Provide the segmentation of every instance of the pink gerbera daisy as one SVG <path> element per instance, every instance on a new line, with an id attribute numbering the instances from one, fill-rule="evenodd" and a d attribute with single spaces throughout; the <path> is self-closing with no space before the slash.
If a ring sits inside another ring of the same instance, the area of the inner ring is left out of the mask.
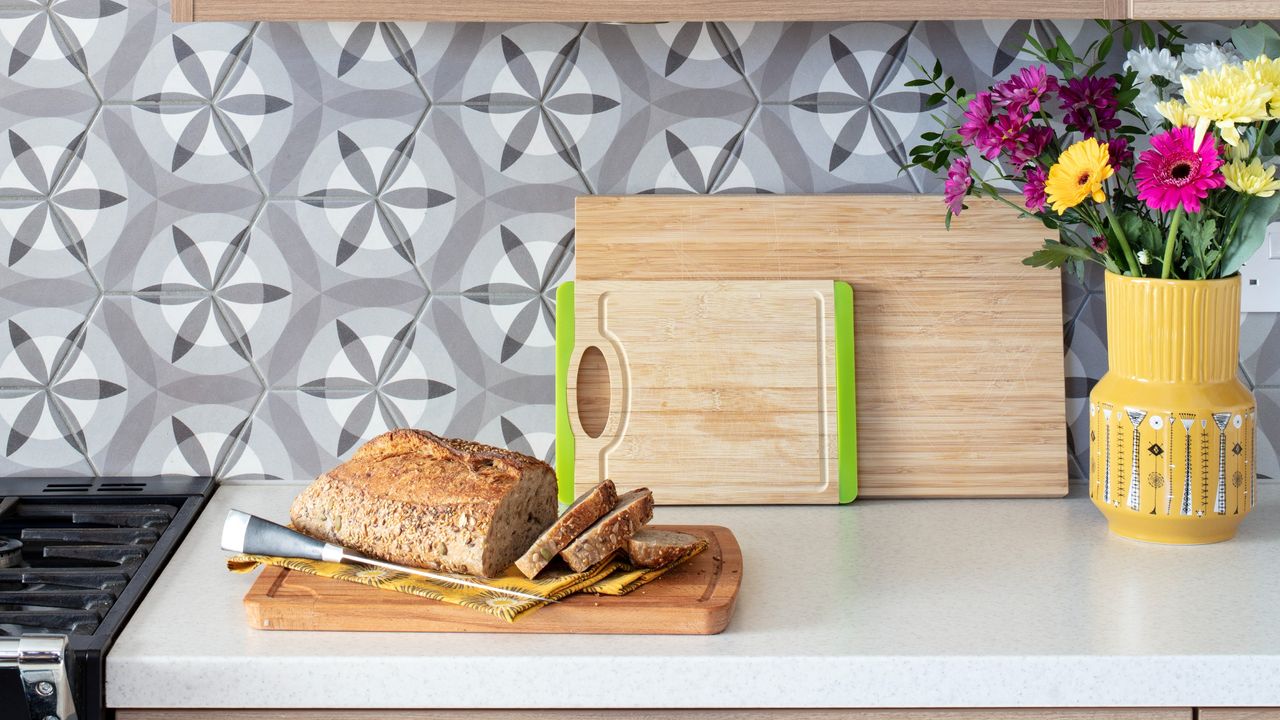
<path id="1" fill-rule="evenodd" d="M 1140 198 L 1154 209 L 1167 212 L 1176 209 L 1180 204 L 1187 212 L 1196 213 L 1201 210 L 1201 201 L 1208 196 L 1209 191 L 1225 186 L 1225 179 L 1218 170 L 1223 162 L 1214 143 L 1203 143 L 1199 150 L 1194 149 L 1195 128 L 1182 126 L 1152 137 L 1152 149 L 1142 153 L 1135 172 Z"/>
<path id="2" fill-rule="evenodd" d="M 948 172 L 944 190 L 944 200 L 953 215 L 959 215 L 963 209 L 963 201 L 973 183 L 971 175 L 971 162 L 967 156 L 960 156 L 953 163 Z"/>

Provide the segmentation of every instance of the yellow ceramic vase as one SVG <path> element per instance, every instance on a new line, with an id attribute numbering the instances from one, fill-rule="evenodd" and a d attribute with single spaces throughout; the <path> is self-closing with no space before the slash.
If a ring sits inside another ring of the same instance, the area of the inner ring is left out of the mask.
<path id="1" fill-rule="evenodd" d="M 1256 409 L 1253 395 L 1238 379 L 1240 277 L 1201 281 L 1134 278 L 1108 273 L 1105 279 L 1109 370 L 1090 394 L 1090 496 L 1117 535 L 1150 542 L 1188 544 L 1219 542 L 1232 538 L 1241 520 L 1256 503 L 1255 443 Z"/>

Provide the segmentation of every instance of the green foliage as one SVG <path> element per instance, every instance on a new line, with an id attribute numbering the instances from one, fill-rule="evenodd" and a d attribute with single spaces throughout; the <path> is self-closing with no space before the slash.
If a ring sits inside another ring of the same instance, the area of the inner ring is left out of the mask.
<path id="1" fill-rule="evenodd" d="M 1227 238 L 1222 259 L 1216 277 L 1227 277 L 1237 272 L 1242 265 L 1253 255 L 1265 240 L 1267 227 L 1280 209 L 1280 192 L 1269 198 L 1253 197 L 1241 218 L 1234 237 Z"/>
<path id="2" fill-rule="evenodd" d="M 1046 239 L 1044 246 L 1022 261 L 1024 265 L 1055 269 L 1076 261 L 1093 261 L 1097 259 L 1095 254 L 1090 249 L 1068 245 L 1056 240 Z"/>
<path id="3" fill-rule="evenodd" d="M 1242 24 L 1231 32 L 1232 43 L 1245 57 L 1250 58 L 1264 54 L 1271 58 L 1280 57 L 1280 33 L 1265 23 L 1259 22 L 1252 25 Z"/>
<path id="4" fill-rule="evenodd" d="M 1135 255 L 1141 250 L 1145 250 L 1154 258 L 1163 257 L 1164 239 L 1158 226 L 1134 212 L 1125 212 L 1119 216 L 1120 224 L 1126 236 Z"/>
<path id="5" fill-rule="evenodd" d="M 1221 248 L 1217 246 L 1216 239 L 1218 223 L 1215 218 L 1207 217 L 1205 213 L 1186 214 L 1179 230 L 1185 250 L 1182 268 L 1184 276 L 1190 279 L 1206 279 L 1221 255 Z"/>

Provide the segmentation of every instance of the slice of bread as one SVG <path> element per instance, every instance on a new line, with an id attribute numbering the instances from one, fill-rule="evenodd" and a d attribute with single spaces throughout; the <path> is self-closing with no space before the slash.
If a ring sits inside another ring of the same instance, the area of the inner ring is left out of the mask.
<path id="1" fill-rule="evenodd" d="M 680 532 L 642 528 L 628 540 L 627 553 L 633 564 L 641 567 L 654 568 L 664 567 L 684 557 L 697 546 L 699 539 L 692 535 Z"/>
<path id="2" fill-rule="evenodd" d="M 627 493 L 619 497 L 615 508 L 597 521 L 562 551 L 561 556 L 574 572 L 582 572 L 626 546 L 627 541 L 652 518 L 653 498 L 651 491 L 642 488 Z"/>
<path id="3" fill-rule="evenodd" d="M 526 577 L 533 579 L 568 545 L 604 515 L 614 509 L 618 499 L 616 488 L 611 480 L 606 479 L 581 496 L 538 538 L 524 555 L 515 562 L 516 566 Z"/>

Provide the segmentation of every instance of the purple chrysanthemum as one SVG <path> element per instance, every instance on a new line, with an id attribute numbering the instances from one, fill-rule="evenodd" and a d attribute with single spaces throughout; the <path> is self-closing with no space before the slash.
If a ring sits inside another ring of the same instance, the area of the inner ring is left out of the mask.
<path id="1" fill-rule="evenodd" d="M 1108 141 L 1109 161 L 1113 169 L 1118 170 L 1132 161 L 1134 157 L 1133 149 L 1130 147 L 1127 139 L 1123 137 L 1118 137 Z"/>
<path id="2" fill-rule="evenodd" d="M 1087 76 L 1067 80 L 1065 84 L 1059 87 L 1058 94 L 1062 101 L 1061 108 L 1065 113 L 1064 121 L 1069 129 L 1079 131 L 1087 138 L 1094 137 L 1098 132 L 1118 129 L 1122 124 L 1116 116 L 1118 105 L 1116 94 L 1117 84 L 1115 78 L 1107 77 Z"/>
<path id="3" fill-rule="evenodd" d="M 1045 186 L 1048 176 L 1047 170 L 1041 166 L 1036 166 L 1027 170 L 1024 176 L 1023 192 L 1026 206 L 1031 212 L 1040 212 L 1047 206 L 1047 200 Z"/>
<path id="4" fill-rule="evenodd" d="M 997 117 L 991 128 L 991 138 L 986 148 L 978 146 L 988 160 L 993 160 L 1002 153 L 1011 155 L 1014 151 L 1028 144 L 1031 140 L 1031 129 L 1027 121 L 1027 117 L 1014 113 L 1007 113 Z"/>
<path id="5" fill-rule="evenodd" d="M 1108 243 L 1106 238 L 1101 235 L 1096 235 L 1091 238 L 1090 243 L 1091 246 L 1097 253 L 1105 255 L 1108 251 Z"/>
<path id="6" fill-rule="evenodd" d="M 1045 150 L 1055 134 L 1052 128 L 1047 126 L 1029 126 L 1023 134 L 1024 138 L 1020 143 L 1007 147 L 1009 157 L 1013 164 L 1020 167 L 1036 160 Z"/>
<path id="7" fill-rule="evenodd" d="M 1040 65 L 1023 69 L 1018 73 L 993 88 L 996 103 L 1014 113 L 1026 112 L 1037 113 L 1041 110 L 1041 102 L 1048 94 L 1057 90 L 1058 84 L 1056 77 L 1049 75 L 1046 66 Z"/>
<path id="8" fill-rule="evenodd" d="M 967 156 L 959 156 L 952 164 L 948 172 L 944 190 L 944 200 L 952 214 L 959 215 L 963 208 L 963 201 L 973 183 L 971 175 L 971 162 Z"/>
<path id="9" fill-rule="evenodd" d="M 964 121 L 959 129 L 959 133 L 964 140 L 985 153 L 986 149 L 993 146 L 993 132 L 992 127 L 995 121 L 993 100 L 990 92 L 984 91 L 978 93 L 970 102 L 964 114 Z"/>

